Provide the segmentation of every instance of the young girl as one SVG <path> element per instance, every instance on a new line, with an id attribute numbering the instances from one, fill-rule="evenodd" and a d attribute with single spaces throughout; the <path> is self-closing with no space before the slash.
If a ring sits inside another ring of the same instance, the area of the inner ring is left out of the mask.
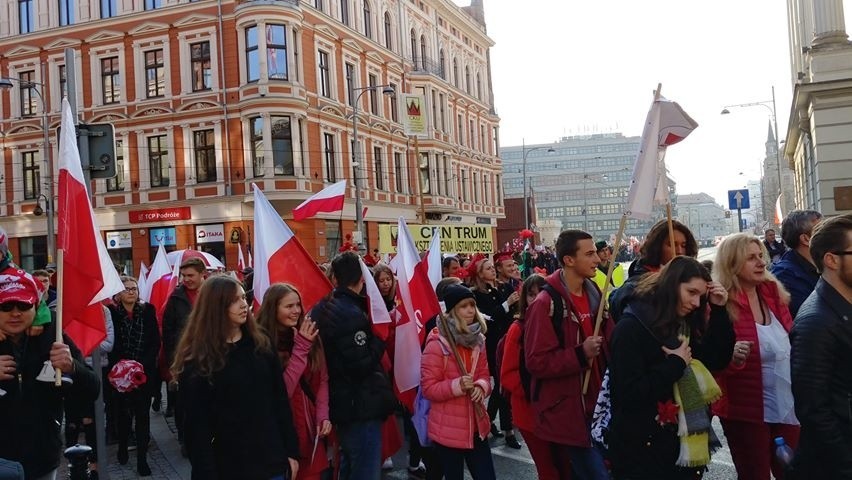
<path id="1" fill-rule="evenodd" d="M 484 406 L 484 400 L 491 392 L 487 359 L 484 355 L 484 334 L 487 328 L 484 319 L 477 309 L 473 294 L 468 288 L 460 285 L 452 285 L 447 288 L 444 298 L 447 315 L 445 328 L 443 322 L 439 320 L 438 327 L 430 332 L 423 355 L 421 371 L 421 387 L 424 395 L 431 403 L 427 429 L 443 468 L 446 480 L 460 480 L 464 478 L 463 469 L 465 462 L 474 480 L 495 480 L 496 476 L 489 446 L 486 439 L 490 429 L 490 420 Z M 457 349 L 454 353 L 449 340 L 453 339 Z M 463 368 L 459 368 L 456 355 L 461 358 Z"/>
<path id="2" fill-rule="evenodd" d="M 258 323 L 267 333 L 282 362 L 285 383 L 293 415 L 293 420 L 299 442 L 300 459 L 298 476 L 293 478 L 318 480 L 323 472 L 329 468 L 325 439 L 331 431 L 332 426 L 329 418 L 328 375 L 321 342 L 315 324 L 304 316 L 299 292 L 289 284 L 275 283 L 266 291 L 258 316 Z"/>
<path id="3" fill-rule="evenodd" d="M 534 433 L 534 419 L 530 404 L 528 393 L 524 391 L 520 370 L 520 357 L 522 353 L 524 314 L 528 305 L 533 302 L 546 283 L 545 277 L 538 274 L 533 274 L 526 279 L 522 285 L 517 320 L 511 324 L 504 340 L 504 349 L 500 375 L 502 387 L 510 398 L 514 424 L 518 428 L 527 444 L 536 466 L 539 480 L 560 480 L 560 474 L 554 466 L 556 462 L 552 455 L 547 443 L 539 439 Z M 563 472 L 571 471 L 568 458 L 564 458 Z"/>
<path id="4" fill-rule="evenodd" d="M 214 276 L 203 283 L 177 348 L 171 371 L 179 386 L 181 398 L 177 408 L 182 410 L 185 444 L 192 467 L 192 479 L 221 479 L 272 480 L 283 479 L 288 472 L 295 477 L 298 473 L 298 443 L 287 396 L 280 362 L 268 339 L 260 330 L 251 315 L 243 288 L 237 280 L 226 276 Z"/>

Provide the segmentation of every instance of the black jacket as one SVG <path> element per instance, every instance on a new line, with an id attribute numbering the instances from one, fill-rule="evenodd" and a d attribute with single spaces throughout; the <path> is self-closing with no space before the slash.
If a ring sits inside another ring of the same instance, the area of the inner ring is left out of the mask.
<path id="1" fill-rule="evenodd" d="M 335 288 L 327 299 L 320 301 L 311 311 L 311 317 L 317 324 L 324 347 L 329 376 L 330 417 L 333 424 L 342 424 L 372 420 L 384 420 L 394 409 L 396 401 L 390 382 L 380 363 L 385 351 L 385 344 L 373 334 L 371 322 L 366 313 L 366 299 L 347 288 Z"/>
<path id="2" fill-rule="evenodd" d="M 609 449 L 614 472 L 627 478 L 648 479 L 666 479 L 681 478 L 685 471 L 674 464 L 680 451 L 676 425 L 660 426 L 655 419 L 658 412 L 658 402 L 673 401 L 673 385 L 683 374 L 686 365 L 682 359 L 674 355 L 665 355 L 661 348 L 664 344 L 671 349 L 679 345 L 676 338 L 658 339 L 647 324 L 657 315 L 654 306 L 635 298 L 629 303 L 614 331 L 611 344 L 612 359 L 610 363 L 611 407 L 612 414 L 609 435 Z M 732 324 L 724 307 L 711 306 L 709 319 L 704 327 L 704 309 L 688 318 L 692 326 L 690 340 L 693 358 L 700 360 L 711 371 L 724 369 L 728 364 L 733 351 L 735 336 Z"/>
<path id="3" fill-rule="evenodd" d="M 223 369 L 213 374 L 212 380 L 199 376 L 191 363 L 180 376 L 181 400 L 177 406 L 183 410 L 184 438 L 192 468 L 192 480 L 267 480 L 288 471 L 288 458 L 299 458 L 298 443 L 283 379 L 282 366 L 275 352 L 256 352 L 254 341 L 245 334 L 230 350 Z"/>
<path id="4" fill-rule="evenodd" d="M 45 361 L 49 360 L 49 353 L 55 338 L 55 322 L 46 325 L 42 334 L 34 337 L 24 336 L 17 348 L 9 337 L 0 343 L 0 355 L 11 355 L 15 357 L 20 380 L 15 379 L 0 382 L 0 388 L 6 392 L 0 399 L 0 458 L 17 461 L 23 464 L 27 478 L 37 478 L 51 471 L 59 466 L 62 443 L 60 432 L 60 425 L 63 415 L 63 400 L 68 399 L 78 403 L 95 402 L 100 386 L 99 378 L 84 362 L 80 352 L 66 336 L 63 342 L 71 348 L 75 370 L 71 377 L 74 383 L 57 388 L 52 382 L 43 382 L 36 380 Z"/>
<path id="5" fill-rule="evenodd" d="M 486 350 L 488 362 L 492 375 L 499 374 L 499 372 L 495 372 L 496 366 L 496 355 L 497 345 L 500 339 L 506 334 L 513 319 L 512 314 L 504 309 L 503 304 L 512 292 L 511 287 L 507 284 L 502 284 L 496 288 L 489 287 L 488 291 L 484 291 L 477 289 L 473 290 L 474 297 L 479 311 L 491 319 L 487 322 L 486 343 Z"/>
<path id="6" fill-rule="evenodd" d="M 801 434 L 795 463 L 797 471 L 806 472 L 810 478 L 830 478 L 834 480 L 852 479 L 852 305 L 829 284 L 820 278 L 814 291 L 803 304 L 796 318 L 790 337 L 792 349 L 791 356 L 792 389 L 794 394 L 796 415 L 801 425 Z"/>
<path id="7" fill-rule="evenodd" d="M 628 279 L 619 287 L 611 291 L 609 298 L 609 313 L 615 324 L 619 322 L 622 314 L 630 302 L 633 298 L 633 294 L 640 279 L 647 273 L 652 272 L 640 258 L 629 265 L 628 272 Z"/>
<path id="8" fill-rule="evenodd" d="M 169 298 L 164 309 L 163 316 L 163 322 L 162 341 L 166 361 L 169 366 L 173 363 L 176 348 L 185 327 L 187 319 L 193 307 L 186 293 L 184 285 L 178 285 Z"/>
<path id="9" fill-rule="evenodd" d="M 138 356 L 126 351 L 123 324 L 129 321 L 128 313 L 122 304 L 113 305 L 109 307 L 112 316 L 115 334 L 115 340 L 113 349 L 109 356 L 109 368 L 113 367 L 119 361 L 125 359 L 135 360 L 142 364 L 148 381 L 145 389 L 149 394 L 154 395 L 155 389 L 159 387 L 159 375 L 157 362 L 161 343 L 154 305 L 147 303 L 137 302 L 134 307 L 133 316 L 133 322 L 143 322 L 143 339 L 142 354 Z"/>

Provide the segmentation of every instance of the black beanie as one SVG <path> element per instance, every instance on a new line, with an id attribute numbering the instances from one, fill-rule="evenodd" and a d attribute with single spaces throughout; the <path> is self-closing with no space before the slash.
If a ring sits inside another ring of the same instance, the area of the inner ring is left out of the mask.
<path id="1" fill-rule="evenodd" d="M 473 292 L 468 288 L 462 285 L 449 285 L 444 294 L 445 312 L 451 312 L 456 305 L 462 301 L 469 298 L 471 299 L 475 299 Z"/>

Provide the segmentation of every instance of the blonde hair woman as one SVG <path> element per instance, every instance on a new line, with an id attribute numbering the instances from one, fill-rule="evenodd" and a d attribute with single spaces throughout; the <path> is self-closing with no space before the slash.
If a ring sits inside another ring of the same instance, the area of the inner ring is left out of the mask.
<path id="1" fill-rule="evenodd" d="M 783 479 L 783 467 L 774 461 L 774 438 L 783 437 L 788 445 L 795 448 L 798 442 L 799 429 L 794 410 L 790 372 L 790 344 L 788 336 L 793 320 L 788 307 L 790 296 L 781 284 L 766 268 L 769 262 L 768 255 L 761 241 L 752 234 L 741 233 L 727 237 L 718 247 L 713 273 L 729 294 L 728 310 L 733 322 L 737 340 L 729 367 L 717 374 L 717 380 L 724 393 L 722 399 L 714 405 L 714 413 L 720 417 L 738 475 L 740 480 L 769 480 L 770 470 L 777 479 Z"/>

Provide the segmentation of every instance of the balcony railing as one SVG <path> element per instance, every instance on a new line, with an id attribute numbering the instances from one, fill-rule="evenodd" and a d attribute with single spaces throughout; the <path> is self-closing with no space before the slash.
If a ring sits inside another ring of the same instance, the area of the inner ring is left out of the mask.
<path id="1" fill-rule="evenodd" d="M 413 64 L 414 72 L 420 72 L 434 75 L 446 80 L 446 74 L 444 66 L 437 62 L 427 57 L 415 56 L 408 59 Z"/>

